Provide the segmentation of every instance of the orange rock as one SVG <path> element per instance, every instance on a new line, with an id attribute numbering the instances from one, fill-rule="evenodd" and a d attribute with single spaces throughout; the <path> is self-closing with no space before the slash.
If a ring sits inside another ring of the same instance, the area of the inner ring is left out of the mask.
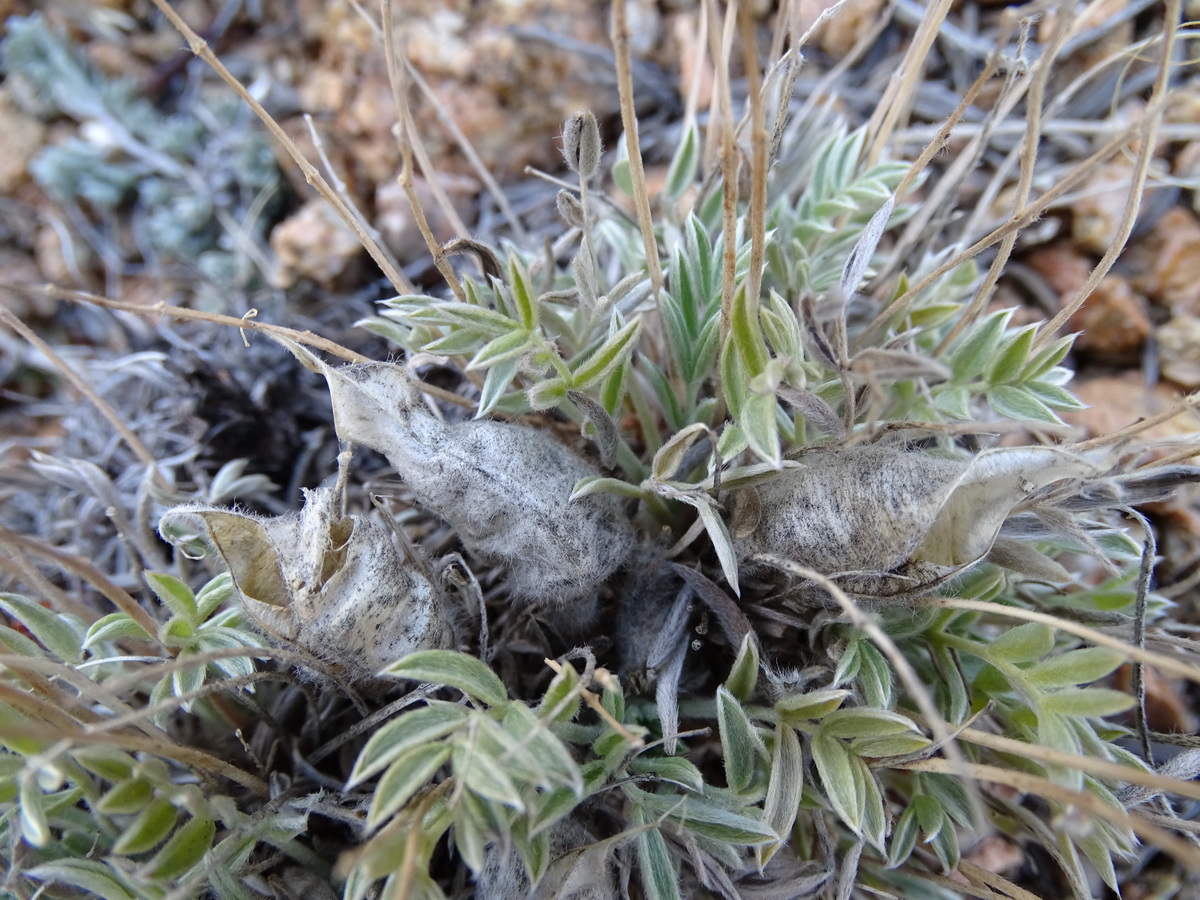
<path id="1" fill-rule="evenodd" d="M 1200 387 L 1200 319 L 1189 315 L 1174 317 L 1156 331 L 1160 369 L 1165 377 L 1179 385 L 1189 389 Z"/>
<path id="2" fill-rule="evenodd" d="M 277 226 L 271 233 L 270 244 L 277 257 L 278 267 L 274 280 L 277 287 L 288 288 L 304 277 L 326 286 L 333 285 L 363 249 L 354 233 L 323 200 L 316 198 L 307 202 L 299 211 Z"/>
<path id="3" fill-rule="evenodd" d="M 1197 730 L 1197 718 L 1183 694 L 1185 686 L 1179 678 L 1165 678 L 1151 666 L 1143 667 L 1143 679 L 1145 687 L 1147 723 L 1152 730 L 1169 733 L 1190 734 Z M 1116 689 L 1129 693 L 1132 689 L 1132 672 L 1130 666 L 1124 665 L 1116 672 L 1114 680 Z"/>
<path id="4" fill-rule="evenodd" d="M 1155 235 L 1161 242 L 1150 280 L 1152 296 L 1177 314 L 1184 313 L 1200 316 L 1200 220 L 1189 210 L 1177 206 L 1170 209 L 1161 219 L 1155 229 Z"/>
<path id="5" fill-rule="evenodd" d="M 1147 386 L 1139 372 L 1127 372 L 1118 376 L 1105 376 L 1076 381 L 1071 388 L 1080 401 L 1089 405 L 1088 409 L 1060 414 L 1070 424 L 1082 426 L 1093 436 L 1111 433 L 1148 417 L 1168 411 L 1180 401 L 1180 393 L 1164 383 Z M 1142 436 L 1151 439 L 1165 439 L 1194 435 L 1197 427 L 1195 418 L 1182 410 L 1178 415 L 1147 430 Z"/>
<path id="6" fill-rule="evenodd" d="M 1104 278 L 1078 311 L 1069 319 L 1068 330 L 1082 331 L 1075 344 L 1076 350 L 1082 354 L 1101 358 L 1105 363 L 1134 364 L 1138 362 L 1144 345 L 1152 330 L 1152 324 L 1146 311 L 1144 300 L 1135 294 L 1128 282 L 1118 276 L 1110 274 Z"/>
<path id="7" fill-rule="evenodd" d="M 1079 246 L 1098 255 L 1106 253 L 1114 243 L 1128 199 L 1132 183 L 1134 162 L 1132 158 L 1119 157 L 1098 167 L 1083 187 L 1078 198 L 1072 206 L 1072 236 Z"/>
<path id="8" fill-rule="evenodd" d="M 402 264 L 428 257 L 429 251 L 417 227 L 405 190 L 394 178 L 379 187 L 376 193 L 376 213 L 375 222 L 388 246 Z M 414 180 L 414 191 L 436 239 L 443 243 L 457 236 L 450 219 L 438 204 L 427 180 L 418 176 Z M 469 227 L 475 206 L 474 199 L 480 188 L 477 180 L 464 176 L 442 174 L 438 177 L 456 213 Z"/>

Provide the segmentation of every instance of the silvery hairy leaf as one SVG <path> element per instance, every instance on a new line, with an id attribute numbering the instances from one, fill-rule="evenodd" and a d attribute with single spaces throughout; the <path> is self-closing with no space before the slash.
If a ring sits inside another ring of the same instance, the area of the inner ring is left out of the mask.
<path id="1" fill-rule="evenodd" d="M 246 612 L 268 633 L 330 662 L 344 666 L 353 678 L 367 678 L 415 650 L 451 647 L 455 639 L 446 598 L 420 567 L 402 558 L 386 528 L 360 515 L 341 516 L 333 487 L 306 491 L 306 503 L 300 512 L 274 518 L 262 518 L 231 510 L 200 506 L 181 506 L 168 511 L 158 526 L 164 535 L 189 530 L 207 532 L 229 569 Z"/>
<path id="2" fill-rule="evenodd" d="M 599 493 L 570 501 L 575 484 L 582 478 L 599 476 L 598 471 L 542 430 L 483 419 L 447 424 L 430 411 L 402 366 L 379 362 L 331 368 L 295 343 L 284 342 L 306 366 L 326 376 L 339 438 L 380 451 L 401 475 L 422 505 L 451 523 L 467 550 L 488 562 L 504 564 L 509 570 L 508 586 L 513 597 L 539 602 L 561 602 L 582 599 L 624 564 L 636 544 L 635 533 L 617 498 Z"/>

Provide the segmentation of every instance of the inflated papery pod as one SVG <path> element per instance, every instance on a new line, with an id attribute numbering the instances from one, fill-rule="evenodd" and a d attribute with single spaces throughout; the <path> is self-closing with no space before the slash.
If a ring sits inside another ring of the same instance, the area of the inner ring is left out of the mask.
<path id="1" fill-rule="evenodd" d="M 407 483 L 420 504 L 452 524 L 467 551 L 487 562 L 508 568 L 507 589 L 515 598 L 542 603 L 568 602 L 587 597 L 627 560 L 636 543 L 636 534 L 616 497 L 597 494 L 569 501 L 574 485 L 582 478 L 600 473 L 544 431 L 512 424 L 480 419 L 447 424 L 430 411 L 402 366 L 383 362 L 329 367 L 298 344 L 284 342 L 307 367 L 326 376 L 339 438 L 381 452 Z"/>
<path id="2" fill-rule="evenodd" d="M 246 611 L 266 632 L 343 668 L 352 679 L 368 678 L 415 650 L 453 647 L 455 638 L 448 599 L 430 576 L 431 567 L 414 564 L 399 553 L 390 533 L 380 524 L 358 515 L 341 516 L 333 487 L 305 491 L 306 501 L 301 512 L 273 518 L 262 518 L 226 509 L 185 505 L 166 512 L 158 528 L 169 541 L 189 532 L 206 532 L 229 569 Z"/>
<path id="3" fill-rule="evenodd" d="M 738 557 L 751 569 L 787 560 L 832 578 L 845 592 L 864 598 L 901 598 L 921 595 L 993 554 L 1004 564 L 1019 562 L 1043 576 L 1068 575 L 1033 548 L 1001 536 L 1006 520 L 1035 502 L 1041 490 L 1061 481 L 1066 485 L 1101 474 L 1101 466 L 1081 456 L 1051 447 L 1000 448 L 983 451 L 969 459 L 948 458 L 894 444 L 817 449 L 798 457 L 798 466 L 738 496 L 733 529 Z"/>

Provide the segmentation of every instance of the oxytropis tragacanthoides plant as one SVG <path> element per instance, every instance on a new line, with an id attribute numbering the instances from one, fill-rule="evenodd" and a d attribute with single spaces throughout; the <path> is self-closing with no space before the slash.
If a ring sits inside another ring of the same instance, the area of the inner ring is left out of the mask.
<path id="1" fill-rule="evenodd" d="M 442 295 L 401 291 L 364 325 L 403 348 L 401 360 L 332 365 L 313 352 L 311 336 L 239 319 L 239 326 L 271 334 L 327 383 L 338 438 L 382 454 L 401 478 L 405 513 L 346 511 L 361 496 L 345 453 L 335 483 L 307 491 L 301 511 L 268 518 L 216 502 L 236 490 L 189 497 L 163 483 L 148 489 L 162 535 L 184 555 L 216 563 L 215 577 L 195 593 L 185 577 L 145 575 L 168 615 L 155 619 L 121 588 L 108 586 L 122 610 L 91 622 L 11 593 L 0 604 L 32 637 L 4 629 L 14 683 L 4 692 L 6 816 L 11 883 L 71 886 L 110 897 L 253 896 L 257 866 L 308 890 L 409 897 L 823 896 L 944 896 L 951 871 L 981 891 L 1022 889 L 964 859 L 959 847 L 993 833 L 1043 846 L 1076 896 L 1094 871 L 1115 891 L 1118 865 L 1146 839 L 1194 863 L 1195 850 L 1134 810 L 1168 788 L 1193 798 L 1196 791 L 1129 750 L 1132 730 L 1116 721 L 1138 698 L 1100 683 L 1124 663 L 1164 659 L 1145 650 L 1145 629 L 1168 605 L 1148 588 L 1154 540 L 1134 505 L 1161 500 L 1200 473 L 1177 458 L 1144 465 L 1130 436 L 1084 443 L 1032 441 L 1064 433 L 1057 412 L 1076 408 L 1059 321 L 1013 326 L 1013 310 L 986 311 L 994 276 L 976 272 L 977 248 L 941 248 L 907 261 L 889 255 L 893 228 L 914 214 L 922 171 L 964 106 L 916 163 L 880 161 L 880 128 L 848 129 L 826 112 L 788 120 L 796 43 L 767 81 L 750 76 L 743 143 L 724 76 L 705 135 L 689 114 L 655 206 L 648 197 L 626 78 L 622 80 L 625 138 L 606 161 L 595 116 L 578 112 L 563 127 L 563 155 L 578 184 L 556 195 L 566 231 L 548 252 L 462 240 L 431 249 L 449 285 Z M 180 708 L 216 731 L 244 718 L 233 706 L 271 717 L 275 743 L 262 747 L 236 733 L 257 775 L 179 742 L 170 717 Z M 68 686 L 101 710 L 54 710 Z M 325 722 L 288 725 L 302 695 Z M 619 72 L 628 71 L 621 2 L 614 31 Z M 161 661 L 152 686 L 126 668 L 143 658 Z M 450 390 L 425 383 L 428 367 L 454 371 Z M 205 792 L 181 773 L 201 773 L 227 793 Z M 338 823 L 336 836 L 315 836 L 315 817 Z M 448 257 L 470 253 L 479 271 L 451 267 Z M 1121 512 L 1142 524 L 1131 537 Z"/>

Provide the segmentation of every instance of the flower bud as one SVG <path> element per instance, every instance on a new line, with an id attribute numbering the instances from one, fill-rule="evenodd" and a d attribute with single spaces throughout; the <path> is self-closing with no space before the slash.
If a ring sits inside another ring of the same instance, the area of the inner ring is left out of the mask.
<path id="1" fill-rule="evenodd" d="M 569 168 L 578 174 L 582 180 L 588 181 L 598 173 L 602 148 L 597 120 L 589 109 L 572 114 L 564 123 L 562 136 L 564 157 Z"/>

